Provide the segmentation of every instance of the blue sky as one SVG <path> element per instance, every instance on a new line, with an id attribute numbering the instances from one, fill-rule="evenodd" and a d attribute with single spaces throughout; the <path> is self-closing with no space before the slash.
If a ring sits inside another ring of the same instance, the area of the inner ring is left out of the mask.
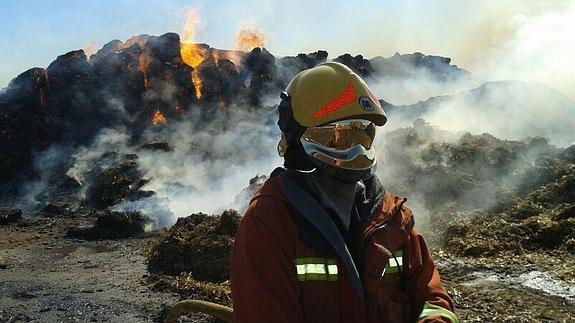
<path id="1" fill-rule="evenodd" d="M 214 0 L 210 1 L 156 0 L 129 1 L 125 0 L 83 0 L 74 1 L 52 0 L 0 1 L 0 88 L 4 87 L 13 77 L 31 67 L 45 67 L 60 54 L 92 44 L 99 48 L 108 41 L 115 39 L 125 40 L 134 35 L 143 34 L 159 35 L 171 31 L 182 33 L 187 11 L 191 8 L 198 9 L 201 21 L 195 40 L 221 48 L 234 48 L 235 34 L 244 27 L 259 26 L 266 34 L 266 47 L 275 55 L 292 55 L 326 48 L 332 57 L 347 52 L 354 54 L 361 53 L 368 57 L 393 55 L 397 51 L 403 53 L 420 52 L 452 57 L 455 63 L 472 70 L 480 66 L 482 57 L 476 53 L 495 50 L 513 40 L 517 30 L 513 22 L 518 16 L 528 19 L 550 12 L 562 12 L 572 7 L 573 1 L 553 0 L 512 0 L 508 1 L 482 0 L 459 1 L 455 0 L 429 1 L 422 0 L 310 1 L 301 0 L 283 1 L 266 0 L 246 1 Z"/>

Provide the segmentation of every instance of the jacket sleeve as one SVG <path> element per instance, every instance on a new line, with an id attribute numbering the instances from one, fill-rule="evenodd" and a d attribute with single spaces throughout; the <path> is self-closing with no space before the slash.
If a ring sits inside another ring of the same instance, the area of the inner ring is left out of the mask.
<path id="1" fill-rule="evenodd" d="M 457 319 L 454 313 L 453 302 L 441 284 L 440 276 L 433 262 L 431 255 L 423 238 L 423 237 L 413 229 L 408 240 L 409 264 L 407 271 L 408 288 L 407 292 L 410 299 L 414 300 L 411 315 L 412 321 L 425 322 L 443 322 L 456 323 Z"/>
<path id="2" fill-rule="evenodd" d="M 240 225 L 236 238 L 231 260 L 231 285 L 234 310 L 234 323 L 250 322 L 254 323 L 263 322 L 303 322 L 303 316 L 299 299 L 299 286 L 297 282 L 294 263 L 295 236 L 297 232 L 288 212 L 287 206 L 281 202 L 270 197 L 262 196 L 253 200 Z"/>

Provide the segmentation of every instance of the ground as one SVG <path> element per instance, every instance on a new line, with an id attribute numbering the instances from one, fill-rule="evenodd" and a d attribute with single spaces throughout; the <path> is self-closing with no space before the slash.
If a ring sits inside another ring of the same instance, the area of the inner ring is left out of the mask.
<path id="1" fill-rule="evenodd" d="M 160 232 L 151 233 L 129 239 L 90 241 L 72 239 L 64 237 L 68 228 L 84 224 L 88 220 L 81 218 L 26 219 L 15 224 L 0 226 L 0 304 L 0 322 L 70 322 L 83 321 L 104 322 L 154 322 L 159 320 L 166 307 L 183 298 L 190 297 L 190 291 L 185 297 L 170 292 L 158 291 L 158 281 L 148 272 L 145 254 L 150 244 L 159 240 Z M 543 286 L 528 286 L 519 278 L 543 285 L 547 283 L 544 272 L 537 276 L 537 262 L 527 263 L 508 260 L 498 262 L 494 259 L 454 257 L 437 248 L 433 248 L 435 258 L 447 289 L 455 300 L 456 313 L 464 322 L 575 322 L 574 295 L 553 296 L 537 289 Z M 551 255 L 543 254 L 530 257 L 545 259 L 547 263 L 560 262 Z M 548 291 L 558 293 L 562 291 L 552 284 Z M 209 319 L 196 317 L 187 321 L 205 321 Z"/>
<path id="2" fill-rule="evenodd" d="M 143 249 L 152 240 L 157 238 L 157 234 L 133 239 L 93 241 L 86 241 L 64 238 L 67 227 L 78 225 L 83 219 L 41 219 L 24 221 L 30 226 L 0 226 L 0 257 L 7 269 L 0 269 L 0 322 L 66 322 L 87 321 L 100 322 L 104 321 L 119 322 L 151 322 L 157 318 L 164 304 L 171 304 L 178 300 L 176 295 L 152 291 L 142 282 L 148 275 Z"/>

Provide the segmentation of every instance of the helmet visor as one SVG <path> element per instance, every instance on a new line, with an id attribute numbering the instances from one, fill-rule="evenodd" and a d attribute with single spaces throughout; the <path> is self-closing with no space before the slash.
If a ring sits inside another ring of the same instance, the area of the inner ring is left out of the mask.
<path id="1" fill-rule="evenodd" d="M 304 133 L 302 137 L 306 140 L 324 147 L 328 149 L 332 149 L 341 151 L 346 150 L 356 145 L 361 145 L 367 149 L 371 149 L 372 144 L 375 136 L 375 126 L 372 122 L 365 120 L 357 120 L 345 120 L 332 123 L 327 125 L 308 128 Z"/>
<path id="2" fill-rule="evenodd" d="M 302 145 L 307 154 L 327 164 L 347 169 L 367 169 L 371 167 L 375 164 L 375 153 L 372 146 L 375 135 L 375 126 L 372 122 L 365 120 L 344 120 L 321 126 L 309 128 L 305 131 L 301 138 Z"/>

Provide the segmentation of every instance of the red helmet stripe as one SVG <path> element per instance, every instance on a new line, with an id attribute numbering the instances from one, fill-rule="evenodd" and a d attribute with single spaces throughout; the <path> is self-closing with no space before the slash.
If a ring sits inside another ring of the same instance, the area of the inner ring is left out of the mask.
<path id="1" fill-rule="evenodd" d="M 312 118 L 318 119 L 335 112 L 346 106 L 355 102 L 356 100 L 356 93 L 351 81 L 347 86 L 341 94 L 322 108 L 312 115 Z"/>

